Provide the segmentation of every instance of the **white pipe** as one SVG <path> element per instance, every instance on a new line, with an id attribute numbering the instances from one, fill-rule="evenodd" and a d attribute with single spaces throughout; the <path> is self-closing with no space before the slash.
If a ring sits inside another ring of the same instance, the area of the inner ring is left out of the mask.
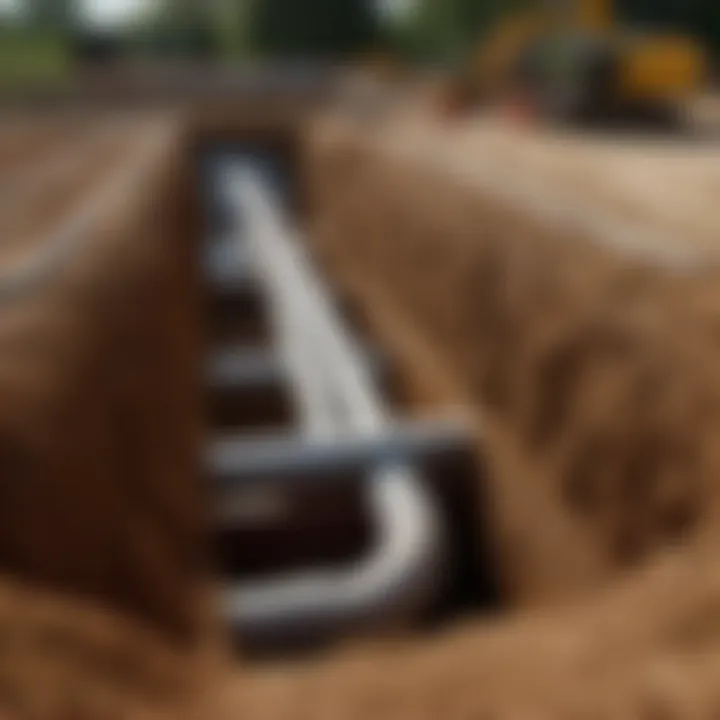
<path id="1" fill-rule="evenodd" d="M 275 350 L 261 346 L 255 346 L 237 349 L 231 346 L 215 352 L 209 359 L 206 368 L 206 384 L 210 389 L 230 391 L 261 386 L 272 386 L 285 388 L 288 380 L 286 369 Z M 375 348 L 363 348 L 363 362 L 367 363 L 374 377 L 382 377 L 386 369 L 384 358 Z M 222 292 L 224 288 L 214 284 L 214 289 Z"/>
<path id="2" fill-rule="evenodd" d="M 340 482 L 357 484 L 358 478 L 352 476 L 366 474 L 378 466 L 423 464 L 433 459 L 453 457 L 467 449 L 471 432 L 469 423 L 462 423 L 457 419 L 408 422 L 389 426 L 380 434 L 359 436 L 352 432 L 339 433 L 330 438 L 306 438 L 280 435 L 244 437 L 230 436 L 214 440 L 205 459 L 205 465 L 216 492 L 223 498 L 254 488 L 272 487 L 292 489 L 334 485 Z"/>
<path id="3" fill-rule="evenodd" d="M 368 500 L 376 525 L 376 543 L 367 557 L 340 570 L 322 570 L 292 574 L 261 582 L 244 582 L 229 589 L 225 598 L 229 616 L 245 639 L 258 642 L 369 631 L 407 618 L 430 604 L 439 590 L 445 556 L 444 535 L 435 505 L 412 471 L 406 465 L 390 465 L 379 468 L 367 481 Z M 377 396 L 366 366 L 335 312 L 323 286 L 280 213 L 259 172 L 249 161 L 234 161 L 226 165 L 223 184 L 233 205 L 240 211 L 247 242 L 275 301 L 274 313 L 285 336 L 284 359 L 300 393 L 305 431 L 313 438 L 330 437 L 342 430 L 371 435 L 382 433 L 389 423 L 389 414 Z"/>

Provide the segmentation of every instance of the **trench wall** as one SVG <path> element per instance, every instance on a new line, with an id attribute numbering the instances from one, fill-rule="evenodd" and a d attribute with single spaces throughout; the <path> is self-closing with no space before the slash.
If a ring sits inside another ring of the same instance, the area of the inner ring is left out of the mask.
<path id="1" fill-rule="evenodd" d="M 177 122 L 147 120 L 128 133 L 127 157 L 114 170 L 99 174 L 89 190 L 68 204 L 68 216 L 100 194 L 107 183 L 115 183 L 111 198 L 103 200 L 102 210 L 82 230 L 74 251 L 56 265 L 45 281 L 29 291 L 2 300 L 0 339 L 0 572 L 14 579 L 94 603 L 152 626 L 167 638 L 188 643 L 199 634 L 203 616 L 205 515 L 198 463 L 201 437 L 200 328 L 194 229 L 196 225 L 183 134 Z M 56 241 L 57 226 L 47 230 L 46 244 Z"/>
<path id="2" fill-rule="evenodd" d="M 206 99 L 176 101 L 131 89 L 131 100 L 120 94 L 57 99 L 53 119 L 36 132 L 37 108 L 20 107 L 9 121 L 7 134 L 29 125 L 20 152 L 1 167 L 10 182 L 33 162 L 40 167 L 43 149 L 58 151 L 57 127 L 78 127 L 71 139 L 83 153 L 82 133 L 95 134 L 103 124 L 127 117 L 126 147 L 90 174 L 73 193 L 60 181 L 59 192 L 71 196 L 60 202 L 48 191 L 54 215 L 31 196 L 32 185 L 17 196 L 29 205 L 18 216 L 37 215 L 36 231 L 26 247 L 13 236 L 12 253 L 0 260 L 0 646 L 11 649 L 0 659 L 0 708 L 14 718 L 40 711 L 42 717 L 146 717 L 151 710 L 178 716 L 207 689 L 207 680 L 224 658 L 225 640 L 210 570 L 212 563 L 211 508 L 201 469 L 206 438 L 204 368 L 211 330 L 206 313 L 199 243 L 203 233 L 201 155 L 215 146 L 257 144 L 280 154 L 294 167 L 299 150 L 296 129 L 312 101 L 240 95 L 229 99 L 211 87 Z M 77 239 L 76 247 L 37 288 L 8 300 L 3 293 L 3 277 L 18 260 L 57 241 L 58 229 L 82 207 L 92 205 L 108 183 L 115 183 L 113 193 Z"/>

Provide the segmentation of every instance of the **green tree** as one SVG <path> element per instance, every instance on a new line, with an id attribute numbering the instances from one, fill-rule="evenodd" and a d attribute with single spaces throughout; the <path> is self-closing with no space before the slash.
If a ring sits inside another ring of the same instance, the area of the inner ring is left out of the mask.
<path id="1" fill-rule="evenodd" d="M 415 0 L 414 9 L 406 15 L 399 27 L 392 28 L 392 36 L 405 46 L 409 46 L 426 54 L 442 58 L 460 57 L 482 39 L 495 25 L 503 15 L 534 3 L 539 4 L 546 0 Z M 615 14 L 618 24 L 644 18 L 646 25 L 658 24 L 673 27 L 681 31 L 689 32 L 706 43 L 716 56 L 720 53 L 720 0 L 615 0 Z"/>
<path id="2" fill-rule="evenodd" d="M 27 22 L 32 27 L 46 31 L 52 30 L 64 32 L 70 30 L 77 25 L 78 9 L 78 0 L 25 0 Z"/>
<path id="3" fill-rule="evenodd" d="M 352 54 L 372 46 L 378 38 L 378 25 L 374 7 L 370 0 L 252 0 L 247 17 L 248 35 L 252 48 L 260 53 L 287 56 L 339 56 Z"/>
<path id="4" fill-rule="evenodd" d="M 447 59 L 460 58 L 475 46 L 495 24 L 503 14 L 510 12 L 526 4 L 528 0 L 416 0 L 413 7 L 403 20 L 400 27 L 393 30 L 394 36 L 399 37 L 405 45 L 414 49 L 416 53 L 439 59 Z"/>
<path id="5" fill-rule="evenodd" d="M 248 15 L 252 5 L 248 0 L 215 0 L 212 13 L 218 46 L 221 52 L 227 57 L 237 56 L 245 53 L 248 49 L 249 40 L 247 31 Z"/>
<path id="6" fill-rule="evenodd" d="M 713 55 L 712 58 L 716 73 L 720 64 L 718 60 L 720 57 L 720 2 L 717 0 L 703 0 L 694 19 L 693 29 L 701 40 L 703 40 Z"/>
<path id="7" fill-rule="evenodd" d="M 153 55 L 205 56 L 214 54 L 218 48 L 217 26 L 214 16 L 214 4 L 200 0 L 158 0 L 149 13 L 131 30 L 132 44 L 142 53 Z"/>

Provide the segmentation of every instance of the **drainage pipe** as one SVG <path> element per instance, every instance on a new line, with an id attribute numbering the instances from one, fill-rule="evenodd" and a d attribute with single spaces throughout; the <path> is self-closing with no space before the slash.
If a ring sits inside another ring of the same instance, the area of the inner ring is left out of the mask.
<path id="1" fill-rule="evenodd" d="M 211 357 L 206 367 L 206 383 L 211 390 L 229 392 L 267 386 L 284 387 L 287 380 L 286 369 L 275 351 L 265 347 L 251 347 L 237 349 L 233 348 L 216 351 Z M 386 364 L 382 354 L 373 349 L 364 349 L 362 361 L 367 363 L 374 377 L 384 378 Z"/>
<path id="2" fill-rule="evenodd" d="M 373 471 L 374 467 L 404 464 L 421 464 L 437 458 L 457 457 L 469 447 L 470 427 L 454 420 L 441 421 L 429 420 L 389 425 L 380 435 L 359 435 L 351 433 L 329 437 L 305 438 L 294 436 L 279 436 L 244 438 L 226 437 L 213 441 L 205 463 L 215 489 L 224 497 L 251 489 L 276 488 L 281 489 L 312 488 L 337 484 L 340 475 L 344 482 L 355 483 L 358 477 Z"/>
<path id="3" fill-rule="evenodd" d="M 298 572 L 268 580 L 240 583 L 228 589 L 225 599 L 229 616 L 244 640 L 259 644 L 354 634 L 377 630 L 405 620 L 429 605 L 439 592 L 445 563 L 444 531 L 434 502 L 409 465 L 395 460 L 377 466 L 367 480 L 368 501 L 376 524 L 376 542 L 368 556 L 341 569 Z M 341 431 L 373 436 L 383 433 L 389 424 L 389 413 L 375 393 L 368 368 L 358 359 L 360 354 L 336 314 L 319 278 L 303 253 L 301 245 L 286 222 L 260 168 L 250 161 L 228 160 L 222 172 L 222 186 L 230 203 L 241 215 L 244 239 L 272 296 L 274 316 L 284 337 L 283 358 L 301 395 L 303 426 L 308 438 L 331 438 Z"/>

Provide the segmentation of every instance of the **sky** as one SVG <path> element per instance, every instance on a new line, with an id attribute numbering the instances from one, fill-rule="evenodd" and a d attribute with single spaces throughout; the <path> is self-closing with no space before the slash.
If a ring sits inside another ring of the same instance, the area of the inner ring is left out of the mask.
<path id="1" fill-rule="evenodd" d="M 82 5 L 85 13 L 92 21 L 99 24 L 108 25 L 121 24 L 135 16 L 143 7 L 147 6 L 147 0 L 82 0 Z"/>
<path id="2" fill-rule="evenodd" d="M 415 0 L 380 0 L 380 5 L 381 9 L 391 16 L 403 15 L 410 11 L 415 3 Z"/>
<path id="3" fill-rule="evenodd" d="M 121 24 L 130 20 L 143 8 L 149 4 L 149 0 L 80 0 L 81 6 L 87 18 L 94 24 L 110 26 Z M 21 8 L 23 0 L 0 0 L 0 11 L 16 11 Z"/>

